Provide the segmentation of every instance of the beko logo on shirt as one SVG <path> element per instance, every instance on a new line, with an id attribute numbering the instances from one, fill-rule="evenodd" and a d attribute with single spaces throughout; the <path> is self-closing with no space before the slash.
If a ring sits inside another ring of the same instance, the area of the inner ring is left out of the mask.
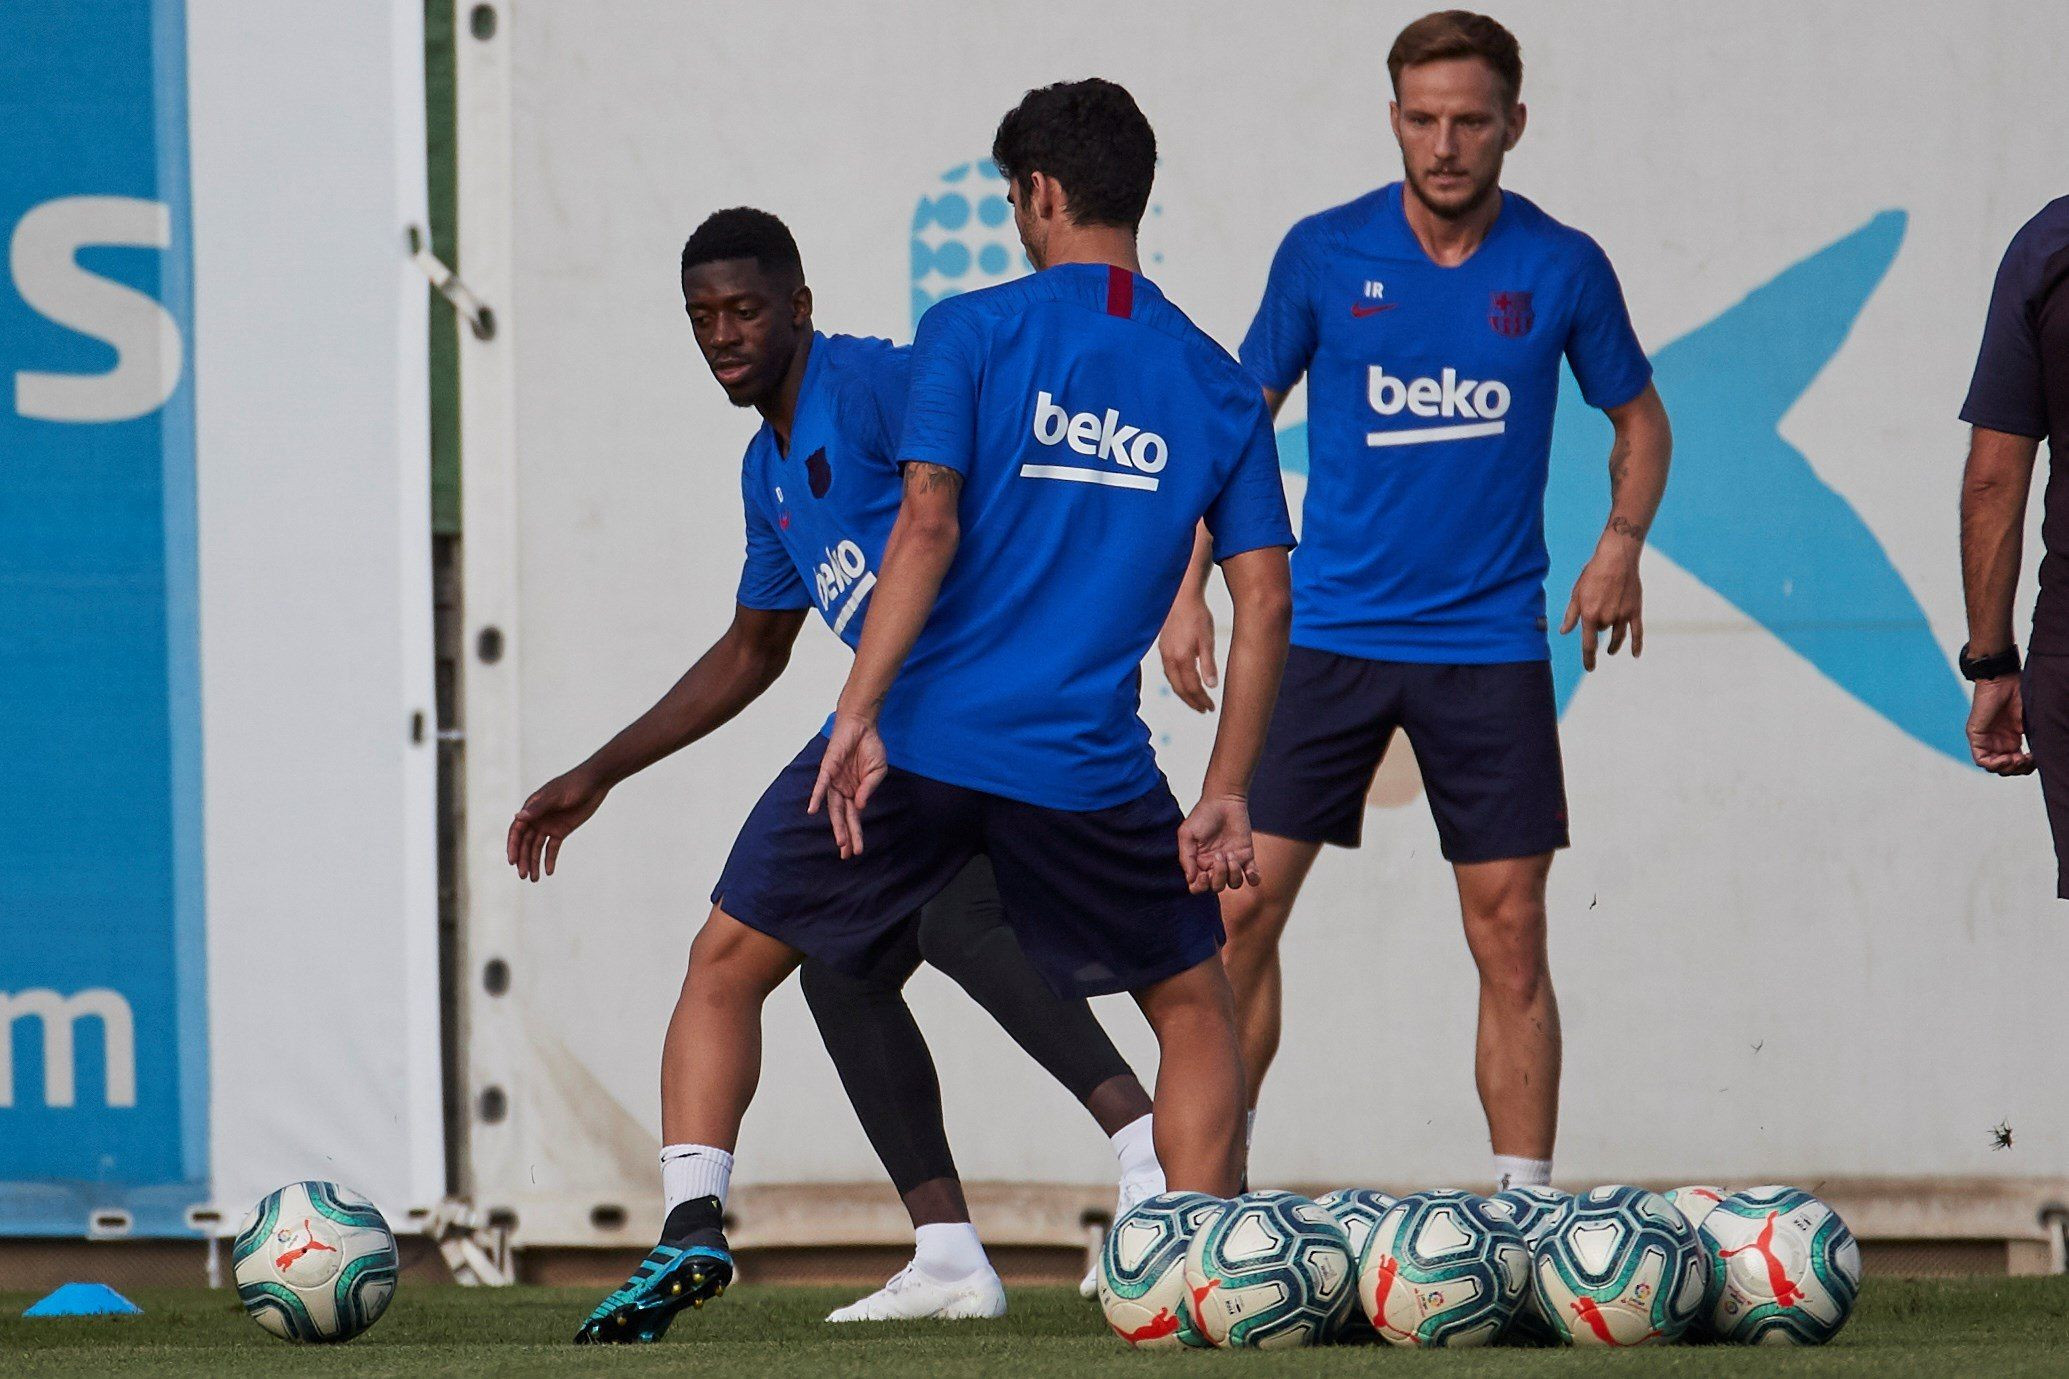
<path id="1" fill-rule="evenodd" d="M 1461 377 L 1455 368 L 1445 367 L 1438 377 L 1404 378 L 1386 373 L 1381 365 L 1371 365 L 1368 376 L 1368 401 L 1375 412 L 1390 418 L 1406 413 L 1411 417 L 1458 423 L 1434 426 L 1413 426 L 1367 433 L 1368 446 L 1382 447 L 1502 435 L 1511 401 L 1510 388 L 1499 380 L 1480 381 Z"/>
<path id="2" fill-rule="evenodd" d="M 1070 414 L 1045 391 L 1038 393 L 1033 415 L 1032 433 L 1036 442 L 1046 447 L 1066 445 L 1076 453 L 1119 465 L 1126 472 L 1094 469 L 1076 465 L 1024 464 L 1020 471 L 1022 477 L 1055 479 L 1153 491 L 1160 486 L 1155 476 L 1167 466 L 1168 446 L 1162 435 L 1122 423 L 1117 409 L 1107 408 L 1101 416 L 1088 412 Z"/>
<path id="3" fill-rule="evenodd" d="M 822 548 L 823 559 L 816 568 L 815 577 L 817 599 L 822 609 L 830 609 L 837 600 L 845 600 L 832 625 L 836 636 L 843 632 L 876 582 L 876 576 L 867 570 L 866 556 L 856 542 L 844 538 L 834 549 Z"/>

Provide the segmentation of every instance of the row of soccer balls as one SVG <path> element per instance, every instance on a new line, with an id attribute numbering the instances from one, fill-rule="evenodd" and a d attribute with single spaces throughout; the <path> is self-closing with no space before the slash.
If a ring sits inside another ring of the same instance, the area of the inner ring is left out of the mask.
<path id="1" fill-rule="evenodd" d="M 1806 1191 L 1773 1185 L 1730 1194 L 1713 1187 L 1682 1187 L 1660 1195 L 1632 1186 L 1606 1186 L 1575 1195 L 1540 1187 L 1515 1188 L 1487 1197 L 1452 1189 L 1396 1197 L 1368 1189 L 1344 1189 L 1313 1200 L 1288 1192 L 1252 1192 L 1227 1201 L 1198 1193 L 1165 1193 L 1140 1203 L 1116 1221 L 1102 1251 L 1098 1290 L 1107 1321 L 1122 1338 L 1137 1347 L 1272 1347 L 1379 1339 L 1401 1346 L 1472 1346 L 1496 1342 L 1622 1346 L 1690 1339 L 1806 1344 L 1830 1341 L 1849 1317 L 1860 1285 L 1859 1248 L 1839 1215 Z"/>

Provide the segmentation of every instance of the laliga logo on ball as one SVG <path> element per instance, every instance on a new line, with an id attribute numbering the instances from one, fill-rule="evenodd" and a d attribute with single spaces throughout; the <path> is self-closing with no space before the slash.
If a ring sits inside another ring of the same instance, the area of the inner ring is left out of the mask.
<path id="1" fill-rule="evenodd" d="M 1115 462 L 1145 474 L 1156 474 L 1164 468 L 1168 459 L 1168 446 L 1163 436 L 1121 423 L 1117 409 L 1108 408 L 1101 417 L 1088 412 L 1070 414 L 1044 390 L 1038 393 L 1032 428 L 1035 440 L 1046 447 L 1066 443 L 1077 453 Z"/>

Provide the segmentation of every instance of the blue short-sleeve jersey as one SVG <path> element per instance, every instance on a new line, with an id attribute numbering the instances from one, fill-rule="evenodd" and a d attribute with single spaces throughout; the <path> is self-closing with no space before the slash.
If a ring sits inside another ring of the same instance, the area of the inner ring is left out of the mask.
<path id="1" fill-rule="evenodd" d="M 750 442 L 743 457 L 741 477 L 748 540 L 736 601 L 758 610 L 817 607 L 833 631 L 852 647 L 859 641 L 863 613 L 900 500 L 901 488 L 895 450 L 903 429 L 911 352 L 879 339 L 814 334 L 798 396 L 787 453 L 766 423 Z"/>
<path id="2" fill-rule="evenodd" d="M 1296 645 L 1370 659 L 1433 663 L 1487 663 L 1546 659 L 1544 500 L 1560 362 L 1568 361 L 1590 406 L 1613 409 L 1640 395 L 1652 376 L 1609 261 L 1594 241 L 1511 192 L 1479 248 L 1462 264 L 1448 269 L 1431 262 L 1406 221 L 1398 182 L 1295 224 L 1274 257 L 1263 301 L 1241 347 L 1243 364 L 1266 389 L 1283 392 L 1307 375 L 1309 473 L 1300 550 L 1293 557 Z"/>
<path id="3" fill-rule="evenodd" d="M 924 776 L 1063 811 L 1101 810 L 1134 799 L 1160 782 L 1147 728 L 1139 719 L 1140 666 L 1183 579 L 1197 522 L 1207 519 L 1219 559 L 1259 547 L 1293 545 L 1269 421 L 1254 381 L 1145 278 L 1108 265 L 1072 264 L 937 303 L 921 322 L 913 349 L 911 394 L 899 460 L 946 466 L 962 474 L 961 542 L 929 620 L 883 706 L 879 724 L 892 764 Z"/>

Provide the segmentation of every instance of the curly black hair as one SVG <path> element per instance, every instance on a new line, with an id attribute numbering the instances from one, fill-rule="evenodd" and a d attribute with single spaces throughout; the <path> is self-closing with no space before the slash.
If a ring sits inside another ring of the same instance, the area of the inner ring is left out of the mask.
<path id="1" fill-rule="evenodd" d="M 991 154 L 1001 174 L 1018 190 L 1026 191 L 1036 171 L 1051 177 L 1063 187 L 1070 219 L 1077 224 L 1137 229 L 1148 204 L 1157 159 L 1153 129 L 1127 90 L 1114 82 L 1093 78 L 1032 89 L 999 123 Z"/>
<path id="2" fill-rule="evenodd" d="M 795 239 L 783 221 L 771 213 L 750 207 L 735 207 L 714 212 L 700 224 L 683 245 L 681 260 L 682 273 L 707 262 L 752 258 L 765 273 L 790 275 L 802 280 L 802 261 Z"/>

